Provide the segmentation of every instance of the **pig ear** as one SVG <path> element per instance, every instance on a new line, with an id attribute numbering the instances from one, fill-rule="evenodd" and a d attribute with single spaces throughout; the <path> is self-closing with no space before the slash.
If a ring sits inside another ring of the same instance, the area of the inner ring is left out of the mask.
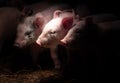
<path id="1" fill-rule="evenodd" d="M 62 23 L 64 28 L 69 30 L 72 26 L 73 24 L 73 17 L 67 17 L 62 19 Z"/>
<path id="2" fill-rule="evenodd" d="M 33 23 L 36 28 L 41 28 L 43 25 L 44 21 L 43 17 L 36 17 Z"/>
<path id="3" fill-rule="evenodd" d="M 53 18 L 59 17 L 62 12 L 61 10 L 56 10 L 53 15 Z"/>

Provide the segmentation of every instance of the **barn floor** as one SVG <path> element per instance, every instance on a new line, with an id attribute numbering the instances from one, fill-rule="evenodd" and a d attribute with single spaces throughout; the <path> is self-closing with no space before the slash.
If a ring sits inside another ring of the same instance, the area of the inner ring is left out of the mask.
<path id="1" fill-rule="evenodd" d="M 62 80 L 62 76 L 60 72 L 56 71 L 53 69 L 42 69 L 39 67 L 35 69 L 32 69 L 34 68 L 30 65 L 25 66 L 25 64 L 23 67 L 23 64 L 21 68 L 20 66 L 19 68 L 20 64 L 16 64 L 19 66 L 16 66 L 12 64 L 17 62 L 12 62 L 14 61 L 12 57 L 11 56 L 8 56 L 0 58 L 0 83 L 65 83 L 60 81 L 64 81 Z M 12 67 L 14 66 L 14 68 Z"/>
<path id="2" fill-rule="evenodd" d="M 56 72 L 51 70 L 37 71 L 24 70 L 20 70 L 22 71 L 18 71 L 17 73 L 12 73 L 8 72 L 10 73 L 6 72 L 8 73 L 3 72 L 5 73 L 0 72 L 0 83 L 46 83 L 47 81 L 51 82 L 49 81 L 57 83 L 59 83 L 56 81 L 60 80 L 61 76 Z M 61 83 L 63 82 L 58 82 Z"/>
<path id="3" fill-rule="evenodd" d="M 70 83 L 77 80 L 73 79 L 64 79 L 64 77 L 61 71 L 59 71 L 52 68 L 54 67 L 47 67 L 43 68 L 39 67 L 35 68 L 32 66 L 31 65 L 27 59 L 25 64 L 25 61 L 25 60 L 20 57 L 21 56 L 17 56 L 18 58 L 17 57 L 17 61 L 15 60 L 16 58 L 14 59 L 15 56 L 13 54 L 13 56 L 11 55 L 7 56 L 7 55 L 4 57 L 0 57 L 0 83 Z M 20 60 L 24 60 L 23 61 L 24 63 L 17 63 L 19 62 L 18 57 Z M 28 62 L 27 64 L 27 60 L 28 61 Z"/>
<path id="4" fill-rule="evenodd" d="M 30 67 L 23 68 L 14 72 L 10 69 L 10 65 L 12 64 L 8 63 L 2 64 L 4 63 L 0 64 L 0 83 L 64 83 L 62 78 L 63 78 L 60 72 L 56 71 L 52 69 L 45 69 L 47 70 L 43 69 L 45 70 L 39 69 L 41 68 L 35 70 Z"/>
<path id="5" fill-rule="evenodd" d="M 91 82 L 95 81 L 96 83 L 99 82 L 107 81 L 107 82 L 112 80 L 115 81 L 119 81 L 119 69 L 120 57 L 117 55 L 108 54 L 99 56 L 94 56 L 94 54 L 89 56 L 80 56 L 79 50 L 72 53 L 71 51 L 72 60 L 71 58 L 71 64 L 70 66 L 65 68 L 62 72 L 60 70 L 59 72 L 53 69 L 53 65 L 52 60 L 51 60 L 49 55 L 45 51 L 46 55 L 40 56 L 40 64 L 42 66 L 34 69 L 31 65 L 31 59 L 30 55 L 28 55 L 22 50 L 15 52 L 14 51 L 8 52 L 10 51 L 6 49 L 7 52 L 4 52 L 4 56 L 2 57 L 1 55 L 0 60 L 0 83 L 83 83 Z M 62 50 L 60 50 L 61 55 L 63 54 Z M 73 55 L 75 56 L 72 56 Z"/>

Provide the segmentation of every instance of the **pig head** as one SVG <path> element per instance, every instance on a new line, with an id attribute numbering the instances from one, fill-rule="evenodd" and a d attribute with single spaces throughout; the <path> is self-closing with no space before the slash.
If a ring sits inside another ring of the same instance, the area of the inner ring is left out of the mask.
<path id="1" fill-rule="evenodd" d="M 40 13 L 37 13 L 36 15 L 24 17 L 19 23 L 17 27 L 17 37 L 15 41 L 15 46 L 22 47 L 32 44 L 37 38 L 41 33 L 43 27 L 46 23 L 45 24 L 45 19 L 43 17 Z"/>
<path id="2" fill-rule="evenodd" d="M 19 47 L 22 47 L 29 42 L 27 42 L 31 40 L 32 41 L 32 39 L 34 38 L 34 34 L 32 32 L 33 32 L 34 28 L 33 28 L 32 23 L 33 22 L 33 17 L 28 17 L 24 21 L 18 24 L 18 27 L 17 27 L 17 38 L 16 38 L 15 45 Z M 31 28 L 28 28 L 28 27 L 31 27 Z M 32 34 L 31 33 L 32 33 Z"/>
<path id="3" fill-rule="evenodd" d="M 70 46 L 68 45 L 72 42 L 76 43 L 74 41 L 82 36 L 84 32 L 85 22 L 84 20 L 81 20 L 77 22 L 68 32 L 65 37 L 61 40 L 61 44 L 65 46 Z M 80 32 L 81 32 L 81 33 L 80 34 Z"/>

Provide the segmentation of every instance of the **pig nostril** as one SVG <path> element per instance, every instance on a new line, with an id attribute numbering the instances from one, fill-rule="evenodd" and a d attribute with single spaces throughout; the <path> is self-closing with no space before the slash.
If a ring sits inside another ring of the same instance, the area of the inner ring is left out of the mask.
<path id="1" fill-rule="evenodd" d="M 65 43 L 63 43 L 64 46 L 68 46 L 67 45 L 66 41 Z"/>
<path id="2" fill-rule="evenodd" d="M 19 47 L 21 46 L 17 43 L 15 43 L 14 45 L 15 47 Z"/>
<path id="3" fill-rule="evenodd" d="M 60 41 L 61 45 L 66 46 L 67 45 L 67 41 L 62 41 L 61 39 L 61 43 Z"/>
<path id="4" fill-rule="evenodd" d="M 36 44 L 40 46 L 41 46 L 41 44 L 37 39 Z"/>

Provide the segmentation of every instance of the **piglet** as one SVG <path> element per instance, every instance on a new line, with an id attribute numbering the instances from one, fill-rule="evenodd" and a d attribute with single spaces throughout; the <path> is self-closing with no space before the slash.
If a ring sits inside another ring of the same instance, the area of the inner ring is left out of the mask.
<path id="1" fill-rule="evenodd" d="M 76 42 L 77 44 L 77 41 L 81 40 L 81 38 L 83 38 L 83 37 L 86 33 L 86 31 L 89 31 L 87 33 L 90 32 L 91 31 L 92 33 L 94 25 L 98 25 L 94 28 L 99 29 L 98 27 L 100 26 L 97 26 L 101 23 L 102 24 L 108 23 L 107 27 L 106 25 L 101 27 L 102 29 L 102 27 L 106 27 L 106 28 L 111 25 L 112 22 L 118 19 L 117 18 L 115 15 L 107 13 L 101 13 L 103 14 L 98 14 L 87 16 L 83 18 L 82 18 L 77 22 L 76 22 L 75 26 L 72 26 L 74 27 L 70 29 L 65 37 L 61 40 L 62 44 L 67 45 L 69 46 L 67 47 L 74 46 L 79 46 L 73 43 L 75 43 Z M 70 44 L 74 44 L 74 45 L 70 45 Z M 117 23 L 116 27 L 118 25 Z M 88 27 L 90 28 L 85 28 Z M 115 27 L 115 24 L 114 25 Z"/>
<path id="2" fill-rule="evenodd" d="M 72 27 L 74 23 L 75 15 L 73 10 L 71 11 L 63 10 L 65 11 L 57 10 L 56 10 L 53 15 L 53 19 L 46 24 L 41 34 L 36 41 L 36 43 L 42 47 L 49 48 L 50 48 L 51 52 L 51 56 L 52 58 L 56 69 L 60 69 L 61 68 L 61 64 L 59 60 L 58 61 L 58 57 L 56 53 L 56 48 L 58 44 L 59 44 L 61 39 L 66 35 L 70 28 L 72 28 Z"/>

